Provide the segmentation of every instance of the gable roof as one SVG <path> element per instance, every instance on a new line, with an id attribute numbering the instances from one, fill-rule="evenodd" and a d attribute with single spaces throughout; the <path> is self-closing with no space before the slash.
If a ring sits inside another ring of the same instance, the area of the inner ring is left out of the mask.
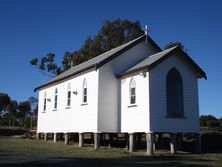
<path id="1" fill-rule="evenodd" d="M 170 48 L 152 55 L 151 55 L 147 58 L 143 60 L 139 63 L 132 67 L 128 70 L 122 74 L 118 75 L 117 76 L 117 77 L 121 77 L 124 75 L 126 75 L 140 70 L 148 68 L 148 70 L 150 70 L 156 66 L 167 58 L 176 53 L 182 54 L 180 55 L 187 60 L 189 64 L 191 64 L 197 72 L 198 73 L 198 77 L 207 79 L 206 73 L 187 55 L 187 53 L 182 50 L 177 46 Z"/>
<path id="2" fill-rule="evenodd" d="M 91 69 L 97 69 L 108 62 L 122 54 L 128 50 L 146 39 L 150 42 L 153 47 L 160 51 L 161 51 L 161 49 L 149 36 L 143 35 L 131 41 L 120 46 L 110 50 L 100 55 L 89 60 L 78 65 L 74 66 L 68 70 L 61 74 L 55 77 L 42 85 L 41 85 L 34 89 L 34 91 L 36 91 L 52 84 L 63 80 L 78 74 L 84 71 Z"/>

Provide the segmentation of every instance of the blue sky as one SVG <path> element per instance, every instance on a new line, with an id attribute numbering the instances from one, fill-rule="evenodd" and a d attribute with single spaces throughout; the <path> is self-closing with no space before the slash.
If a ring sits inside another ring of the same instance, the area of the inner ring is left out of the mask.
<path id="1" fill-rule="evenodd" d="M 199 90 L 200 114 L 212 114 L 218 117 L 222 117 L 222 73 L 222 60 L 221 49 L 222 27 L 222 1 L 218 0 L 170 0 L 166 1 L 162 0 L 139 0 L 135 1 L 127 0 L 103 0 L 99 1 L 85 0 L 74 1 L 64 0 L 22 0 L 18 1 L 14 0 L 0 0 L 0 59 L 0 92 L 6 92 L 14 99 L 20 101 L 26 100 L 31 96 L 38 96 L 32 89 L 50 79 L 40 73 L 28 63 L 30 59 L 37 56 L 39 57 L 43 56 L 47 53 L 52 52 L 56 54 L 56 61 L 60 62 L 65 51 L 73 51 L 79 48 L 83 43 L 87 36 L 93 36 L 107 19 L 111 20 L 117 18 L 133 20 L 139 20 L 143 27 L 146 23 L 151 30 L 148 34 L 162 47 L 167 43 L 171 41 L 181 41 L 188 50 L 188 54 L 196 61 L 207 74 L 209 80 L 199 79 Z"/>

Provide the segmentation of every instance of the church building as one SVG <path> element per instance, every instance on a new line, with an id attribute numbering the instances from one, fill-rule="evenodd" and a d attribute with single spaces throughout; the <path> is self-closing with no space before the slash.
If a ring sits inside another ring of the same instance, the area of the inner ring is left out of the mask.
<path id="1" fill-rule="evenodd" d="M 55 143 L 59 134 L 64 134 L 65 142 L 67 145 L 70 134 L 78 134 L 79 142 L 80 147 L 84 146 L 84 134 L 93 134 L 94 146 L 95 150 L 99 148 L 102 134 L 125 134 L 129 142 L 129 151 L 134 151 L 135 136 L 138 134 L 144 134 L 146 138 L 147 155 L 153 154 L 155 134 L 170 133 L 170 146 L 172 154 L 176 152 L 178 139 L 177 135 L 189 133 L 195 134 L 196 138 L 196 148 L 200 152 L 200 134 L 199 115 L 198 92 L 198 79 L 203 78 L 207 78 L 205 73 L 188 55 L 188 54 L 176 46 L 169 49 L 163 50 L 146 34 L 98 56 L 83 63 L 72 67 L 68 70 L 34 89 L 39 92 L 39 101 L 37 131 L 37 138 L 43 133 L 46 140 L 48 134 L 53 134 Z"/>

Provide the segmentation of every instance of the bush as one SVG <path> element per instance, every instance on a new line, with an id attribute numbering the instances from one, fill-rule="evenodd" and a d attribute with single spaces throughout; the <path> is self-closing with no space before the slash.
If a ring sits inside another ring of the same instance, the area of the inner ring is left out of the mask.
<path id="1" fill-rule="evenodd" d="M 216 127 L 220 126 L 220 123 L 222 126 L 222 119 L 220 122 L 219 120 L 221 119 L 218 119 L 215 117 L 211 115 L 201 115 L 200 118 L 200 124 L 202 127 L 207 126 L 207 127 L 214 126 L 215 127 L 216 125 Z"/>

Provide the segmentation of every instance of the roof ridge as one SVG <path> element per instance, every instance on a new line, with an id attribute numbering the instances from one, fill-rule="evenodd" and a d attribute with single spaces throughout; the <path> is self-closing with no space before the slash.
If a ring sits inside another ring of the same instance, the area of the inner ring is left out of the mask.
<path id="1" fill-rule="evenodd" d="M 132 43 L 137 40 L 138 40 L 146 35 L 143 35 L 130 41 L 121 45 L 111 49 L 103 53 L 98 55 L 98 56 L 92 58 L 77 65 L 73 66 L 64 72 L 54 77 L 55 78 L 60 75 L 72 70 L 73 69 L 78 67 L 84 64 L 87 64 L 89 62 L 99 58 L 104 55 L 114 50 L 125 46 L 130 43 Z"/>
<path id="2" fill-rule="evenodd" d="M 130 41 L 115 48 L 111 49 L 110 50 L 99 55 L 82 63 L 77 65 L 58 75 L 41 85 L 34 89 L 34 91 L 38 90 L 39 89 L 65 79 L 82 72 L 88 69 L 98 68 L 102 66 L 104 64 L 115 58 L 126 51 L 133 47 L 144 40 L 146 35 L 141 35 L 141 36 Z"/>
<path id="3" fill-rule="evenodd" d="M 148 57 L 146 59 L 157 55 L 157 54 L 159 54 L 159 53 L 164 53 L 165 52 L 171 51 L 179 47 L 179 46 L 174 46 L 174 47 L 169 48 L 156 53 L 151 55 Z M 145 59 L 144 60 L 145 60 Z"/>
<path id="4" fill-rule="evenodd" d="M 117 74 L 117 76 L 118 78 L 123 76 L 124 75 L 135 72 L 136 71 L 141 70 L 147 68 L 150 70 L 167 58 L 173 54 L 174 53 L 178 53 L 178 52 L 182 54 L 187 61 L 196 69 L 199 74 L 200 79 L 202 77 L 207 78 L 205 73 L 183 50 L 178 46 L 175 46 L 170 48 L 154 54 L 149 56 L 138 63 L 123 73 L 121 74 Z"/>
<path id="5" fill-rule="evenodd" d="M 97 58 L 98 58 L 104 55 L 104 54 L 108 54 L 107 53 L 119 48 L 120 48 L 130 43 L 132 43 L 137 40 L 138 40 L 146 35 L 141 35 L 141 36 L 130 41 L 121 45 L 111 49 L 101 54 L 97 55 L 97 56 L 90 59 L 77 65 L 72 67 L 72 68 L 75 67 L 88 62 L 96 59 Z M 67 70 L 67 71 L 71 69 L 71 68 Z"/>

